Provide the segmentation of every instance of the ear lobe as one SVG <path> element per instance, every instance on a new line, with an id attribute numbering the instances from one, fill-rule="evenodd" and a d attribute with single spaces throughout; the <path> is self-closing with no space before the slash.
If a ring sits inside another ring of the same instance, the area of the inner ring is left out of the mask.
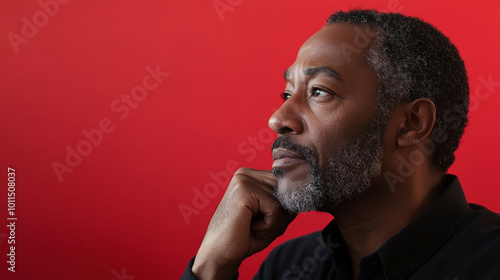
<path id="1" fill-rule="evenodd" d="M 404 117 L 398 128 L 397 139 L 397 145 L 400 147 L 408 147 L 419 143 L 430 137 L 431 132 L 435 122 L 436 116 L 436 109 L 434 104 L 429 98 L 418 98 L 406 104 L 403 110 Z"/>

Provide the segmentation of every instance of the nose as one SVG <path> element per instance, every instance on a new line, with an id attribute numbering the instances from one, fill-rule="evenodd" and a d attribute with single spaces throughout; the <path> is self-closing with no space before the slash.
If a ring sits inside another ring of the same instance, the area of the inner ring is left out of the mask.
<path id="1" fill-rule="evenodd" d="M 294 135 L 302 133 L 304 129 L 304 125 L 300 113 L 299 108 L 298 99 L 296 95 L 292 95 L 288 100 L 284 102 L 280 108 L 271 116 L 268 122 L 269 127 L 279 134 L 290 134 Z"/>

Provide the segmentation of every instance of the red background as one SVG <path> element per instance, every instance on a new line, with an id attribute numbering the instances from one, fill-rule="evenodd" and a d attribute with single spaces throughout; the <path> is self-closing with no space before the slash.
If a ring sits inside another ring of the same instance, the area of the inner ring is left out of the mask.
<path id="1" fill-rule="evenodd" d="M 499 27 L 500 10 L 497 1 L 438 1 L 423 0 L 309 1 L 219 0 L 232 8 L 219 16 L 211 1 L 73 1 L 59 5 L 58 11 L 41 26 L 33 37 L 16 47 L 9 40 L 11 32 L 22 36 L 23 16 L 33 23 L 33 15 L 42 10 L 37 1 L 2 0 L 0 14 L 0 73 L 1 111 L 0 166 L 5 177 L 0 196 L 0 276 L 7 279 L 118 279 L 126 275 L 141 279 L 178 279 L 188 261 L 196 252 L 210 218 L 226 186 L 211 177 L 211 172 L 222 176 L 228 164 L 269 169 L 271 162 L 269 147 L 272 141 L 267 125 L 268 116 L 280 105 L 279 93 L 284 89 L 283 72 L 292 62 L 301 43 L 321 27 L 330 13 L 338 9 L 357 7 L 396 11 L 423 18 L 447 34 L 460 50 L 468 68 L 472 95 L 479 86 L 482 96 L 488 92 L 481 86 L 480 77 L 500 82 L 500 31 Z M 499 213 L 500 191 L 497 186 L 500 179 L 498 164 L 500 135 L 497 123 L 500 87 L 495 86 L 487 97 L 477 101 L 470 115 L 470 122 L 451 171 L 460 177 L 469 201 L 482 204 Z M 54 162 L 66 164 L 67 146 L 74 149 L 87 138 L 81 132 L 99 128 L 99 122 L 108 117 L 115 130 L 104 134 L 100 143 L 59 181 L 52 166 Z M 148 66 L 157 67 L 170 74 L 125 116 L 111 110 L 111 104 L 123 94 L 130 94 L 134 87 L 142 84 Z M 7 166 L 15 167 L 17 180 L 16 199 L 16 273 L 7 272 L 7 173 Z M 331 219 L 326 214 L 311 213 L 300 216 L 273 246 L 287 239 L 322 228 Z M 206 201 L 198 201 L 199 212 L 189 216 L 188 224 L 179 210 L 180 205 L 194 206 L 195 192 L 209 186 L 218 186 Z M 268 252 L 269 248 L 245 261 L 240 271 L 242 279 L 249 279 Z M 35 20 L 43 23 L 43 15 Z"/>

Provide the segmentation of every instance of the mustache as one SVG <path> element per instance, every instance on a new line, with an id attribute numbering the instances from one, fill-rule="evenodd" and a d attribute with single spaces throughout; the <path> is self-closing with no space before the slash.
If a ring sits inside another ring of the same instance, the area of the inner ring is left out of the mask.
<path id="1" fill-rule="evenodd" d="M 311 148 L 305 147 L 295 143 L 287 136 L 278 136 L 278 137 L 273 143 L 271 147 L 271 151 L 272 150 L 279 148 L 287 149 L 288 150 L 296 153 L 300 155 L 305 158 L 305 160 L 310 164 L 308 165 L 314 166 L 317 164 L 317 160 Z"/>

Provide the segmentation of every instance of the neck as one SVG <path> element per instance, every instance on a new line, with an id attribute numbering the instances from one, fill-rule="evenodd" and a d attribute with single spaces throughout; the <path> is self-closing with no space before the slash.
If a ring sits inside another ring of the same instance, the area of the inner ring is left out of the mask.
<path id="1" fill-rule="evenodd" d="M 402 183 L 391 189 L 387 184 L 382 176 L 373 180 L 373 186 L 358 197 L 342 204 L 335 208 L 332 212 L 349 251 L 354 279 L 356 279 L 359 272 L 359 263 L 362 258 L 374 252 L 389 239 L 407 225 L 429 204 L 441 194 L 440 182 L 445 174 L 438 173 L 429 176 L 429 169 L 421 172 L 416 171 L 411 177 L 405 179 Z"/>

